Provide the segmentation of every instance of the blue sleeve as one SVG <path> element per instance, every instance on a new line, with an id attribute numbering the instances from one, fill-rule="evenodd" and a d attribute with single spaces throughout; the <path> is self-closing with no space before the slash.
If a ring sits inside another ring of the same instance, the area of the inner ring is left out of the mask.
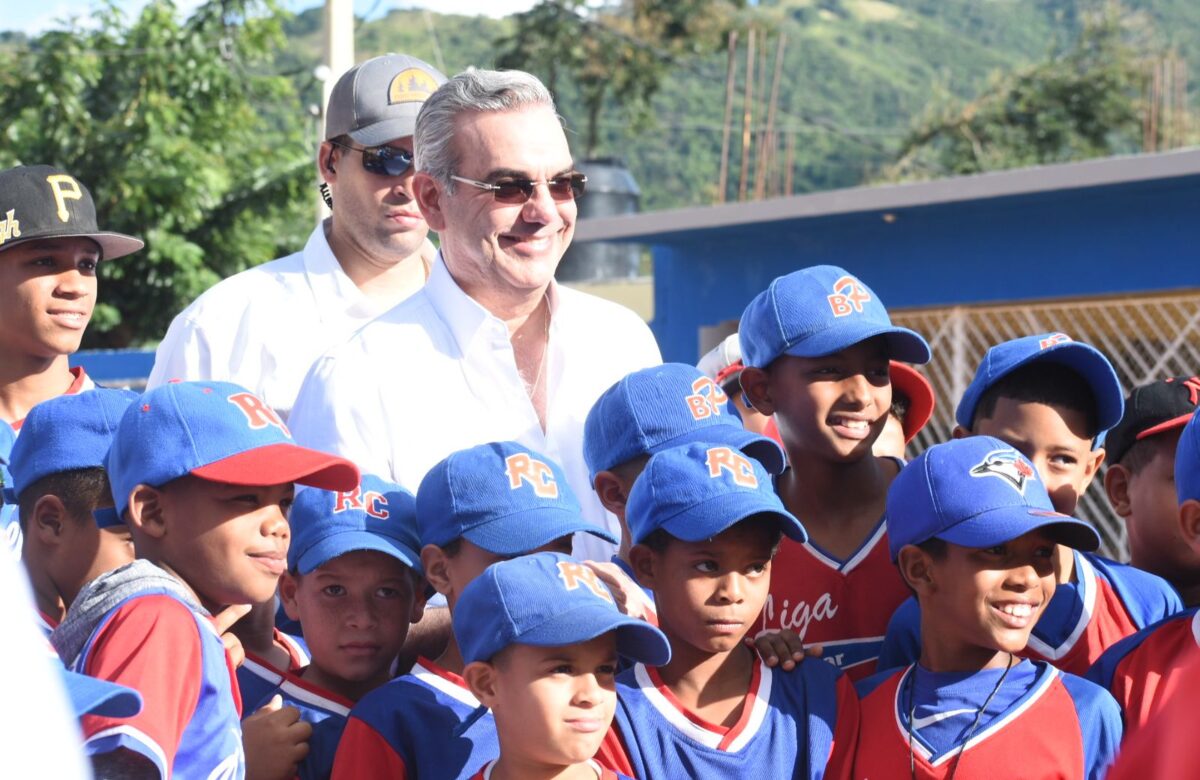
<path id="1" fill-rule="evenodd" d="M 1088 780 L 1102 780 L 1116 757 L 1123 735 L 1122 719 L 1118 703 L 1108 692 L 1092 682 L 1063 672 L 1062 679 L 1064 686 L 1074 702 L 1080 726 L 1084 752 L 1084 777 Z"/>
<path id="2" fill-rule="evenodd" d="M 329 780 L 332 774 L 335 755 L 348 718 L 331 715 L 313 724 L 313 731 L 309 741 L 309 753 L 301 763 L 298 772 L 300 780 Z"/>
<path id="3" fill-rule="evenodd" d="M 889 622 L 879 655 L 877 669 L 882 671 L 907 666 L 919 660 L 921 650 L 920 633 L 920 607 L 915 597 L 910 597 L 898 607 Z"/>
<path id="4" fill-rule="evenodd" d="M 808 770 L 807 777 L 819 776 L 818 768 L 824 768 L 831 754 L 837 729 L 838 709 L 838 679 L 843 674 L 829 663 L 802 663 L 789 674 L 801 674 L 804 679 L 807 716 L 806 733 L 797 753 L 806 752 Z"/>
<path id="5" fill-rule="evenodd" d="M 1154 627 L 1149 627 L 1122 639 L 1107 648 L 1088 670 L 1084 677 L 1088 680 L 1107 690 L 1111 690 L 1117 667 L 1126 656 L 1140 645 L 1152 632 Z"/>
<path id="6" fill-rule="evenodd" d="M 1091 553 L 1083 553 L 1103 577 L 1110 583 L 1125 606 L 1137 628 L 1141 629 L 1182 611 L 1184 606 L 1177 592 L 1166 580 L 1156 575 L 1126 564 L 1122 564 Z"/>

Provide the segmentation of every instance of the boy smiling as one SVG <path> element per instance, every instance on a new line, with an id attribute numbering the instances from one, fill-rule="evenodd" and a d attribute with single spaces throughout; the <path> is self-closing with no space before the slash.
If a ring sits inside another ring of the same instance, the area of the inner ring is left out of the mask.
<path id="1" fill-rule="evenodd" d="M 140 397 L 124 412 L 106 461 L 116 510 L 130 528 L 138 560 L 99 577 L 82 590 L 51 639 L 60 656 L 77 671 L 132 687 L 143 693 L 145 708 L 127 723 L 89 717 L 84 720 L 85 752 L 102 757 L 109 754 L 116 767 L 133 758 L 160 776 L 240 776 L 244 769 L 239 717 L 241 705 L 231 665 L 212 616 L 231 606 L 269 600 L 285 567 L 289 536 L 286 513 L 291 503 L 294 482 L 332 489 L 352 489 L 358 482 L 357 468 L 345 460 L 296 446 L 279 418 L 259 399 L 235 384 L 209 382 L 167 384 Z"/>
<path id="2" fill-rule="evenodd" d="M 936 445 L 909 464 L 892 484 L 887 500 L 891 556 L 921 605 L 921 656 L 916 665 L 880 673 L 859 683 L 862 715 L 854 778 L 935 778 L 985 775 L 996 767 L 1011 766 L 1012 756 L 1021 755 L 1022 777 L 1101 777 L 1117 751 L 1122 732 L 1117 704 L 1102 688 L 1043 663 L 1017 659 L 1055 590 L 1055 544 L 1094 550 L 1100 539 L 1089 525 L 1055 512 L 1039 474 L 1025 457 L 996 438 L 979 436 Z"/>

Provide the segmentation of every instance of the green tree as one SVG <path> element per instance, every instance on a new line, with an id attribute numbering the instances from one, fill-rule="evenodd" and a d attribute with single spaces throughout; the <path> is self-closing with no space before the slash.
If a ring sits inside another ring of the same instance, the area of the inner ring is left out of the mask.
<path id="1" fill-rule="evenodd" d="M 516 30 L 497 39 L 497 67 L 522 69 L 539 74 L 557 96 L 565 76 L 577 91 L 586 116 L 585 154 L 592 157 L 600 144 L 600 114 L 610 99 L 620 106 L 633 129 L 645 129 L 652 114 L 651 101 L 679 57 L 710 52 L 720 44 L 740 2 L 720 0 L 623 0 L 596 8 L 586 0 L 544 0 L 528 11 L 514 15 Z"/>
<path id="2" fill-rule="evenodd" d="M 274 256 L 294 244 L 311 202 L 311 153 L 290 80 L 261 70 L 281 41 L 281 13 L 271 0 L 211 0 L 184 20 L 171 0 L 152 0 L 133 21 L 127 21 L 111 0 L 96 14 L 93 25 L 51 31 L 31 40 L 26 48 L 0 53 L 0 112 L 6 123 L 0 133 L 0 165 L 48 163 L 65 167 L 89 186 L 95 198 L 100 226 L 142 237 L 148 246 L 139 254 L 102 266 L 100 300 L 84 345 L 117 347 L 161 338 L 173 315 L 216 280 Z"/>
<path id="3" fill-rule="evenodd" d="M 883 178 L 892 181 L 936 175 L 958 175 L 1136 152 L 1142 145 L 1143 96 L 1151 51 L 1149 31 L 1141 17 L 1124 14 L 1113 4 L 1103 11 L 1085 16 L 1079 37 L 1070 50 L 1045 62 L 992 78 L 992 85 L 976 98 L 965 102 L 944 98 L 933 103 L 903 143 L 894 162 L 884 170 Z"/>

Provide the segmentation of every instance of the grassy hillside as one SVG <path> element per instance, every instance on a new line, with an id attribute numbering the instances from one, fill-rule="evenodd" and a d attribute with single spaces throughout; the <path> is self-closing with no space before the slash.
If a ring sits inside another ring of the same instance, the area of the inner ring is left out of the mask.
<path id="1" fill-rule="evenodd" d="M 891 156 L 896 144 L 935 95 L 971 96 L 985 86 L 990 74 L 1038 61 L 1069 44 L 1077 31 L 1081 9 L 1093 5 L 1085 0 L 766 0 L 746 13 L 747 20 L 768 33 L 772 59 L 777 34 L 787 35 L 777 123 L 781 134 L 795 138 L 794 190 L 809 191 L 857 184 Z M 634 129 L 615 106 L 604 114 L 600 153 L 622 155 L 643 188 L 644 208 L 652 209 L 709 203 L 716 197 L 724 106 L 725 54 L 680 60 L 655 101 L 651 127 Z M 470 65 L 489 67 L 494 59 L 492 40 L 509 29 L 509 21 L 399 10 L 360 26 L 357 37 L 359 58 L 389 51 L 407 52 L 442 65 L 450 74 Z M 1153 21 L 1158 39 L 1200 59 L 1200 4 L 1192 0 L 1129 0 L 1125 6 L 1145 12 Z M 298 15 L 289 25 L 290 47 L 279 66 L 296 72 L 310 102 L 317 100 L 318 88 L 308 75 L 319 58 L 319 9 Z M 581 127 L 584 113 L 569 84 L 561 89 L 560 106 L 570 125 Z M 735 196 L 740 152 L 736 131 L 730 171 L 731 195 Z M 755 109 L 755 124 L 766 123 L 762 102 Z M 777 165 L 782 168 L 785 141 L 781 140 Z M 734 113 L 740 122 L 741 94 Z"/>

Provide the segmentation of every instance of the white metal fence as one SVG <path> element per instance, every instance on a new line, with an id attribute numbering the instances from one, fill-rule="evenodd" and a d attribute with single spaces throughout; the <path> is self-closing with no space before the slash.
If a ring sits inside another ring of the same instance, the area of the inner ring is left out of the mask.
<path id="1" fill-rule="evenodd" d="M 954 427 L 954 408 L 988 347 L 1016 337 L 1058 330 L 1077 340 L 1088 342 L 1105 353 L 1114 365 L 1125 391 L 1156 378 L 1200 373 L 1200 291 L 1171 294 L 987 306 L 892 311 L 893 321 L 922 333 L 933 347 L 934 360 L 922 369 L 934 388 L 939 402 L 934 417 L 913 444 L 910 454 L 915 455 L 932 444 L 948 440 Z M 1100 474 L 1080 503 L 1078 514 L 1094 523 L 1101 533 L 1104 554 L 1123 561 L 1127 558 L 1125 526 L 1111 509 L 1104 494 Z"/>

